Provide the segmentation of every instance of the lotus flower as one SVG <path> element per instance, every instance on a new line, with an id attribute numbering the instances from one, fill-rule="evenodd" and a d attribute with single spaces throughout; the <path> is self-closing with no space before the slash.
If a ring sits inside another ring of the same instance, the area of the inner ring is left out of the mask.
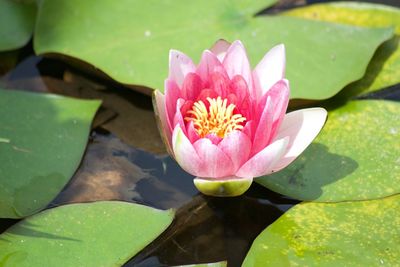
<path id="1" fill-rule="evenodd" d="M 235 196 L 244 193 L 250 186 L 255 177 L 264 176 L 281 170 L 293 161 L 312 141 L 323 127 L 327 113 L 323 108 L 302 109 L 286 114 L 289 97 L 289 82 L 284 78 L 285 70 L 285 45 L 277 45 L 269 51 L 252 71 L 245 49 L 240 40 L 231 43 L 220 40 L 210 49 L 203 52 L 200 62 L 197 67 L 187 55 L 172 49 L 169 56 L 169 75 L 165 82 L 165 95 L 156 90 L 154 96 L 154 104 L 160 130 L 168 151 L 185 171 L 195 176 L 194 184 L 204 194 L 218 196 Z"/>

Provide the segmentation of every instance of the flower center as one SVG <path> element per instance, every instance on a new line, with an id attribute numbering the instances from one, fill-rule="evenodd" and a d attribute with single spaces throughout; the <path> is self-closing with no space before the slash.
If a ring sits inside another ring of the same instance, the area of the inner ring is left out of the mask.
<path id="1" fill-rule="evenodd" d="M 227 99 L 222 100 L 222 97 L 215 98 L 217 99 L 208 97 L 207 100 L 209 103 L 208 110 L 204 102 L 200 100 L 194 103 L 191 110 L 188 111 L 184 121 L 192 121 L 195 129 L 197 133 L 200 137 L 204 137 L 209 134 L 214 134 L 221 138 L 225 137 L 229 133 L 234 130 L 243 130 L 243 123 L 247 119 L 240 114 L 233 114 L 233 112 L 236 107 L 234 104 L 227 105 Z"/>

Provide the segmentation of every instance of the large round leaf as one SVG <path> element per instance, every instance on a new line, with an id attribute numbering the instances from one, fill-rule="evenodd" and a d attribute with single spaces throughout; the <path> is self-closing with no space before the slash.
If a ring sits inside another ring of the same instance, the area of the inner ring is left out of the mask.
<path id="1" fill-rule="evenodd" d="M 328 120 L 321 133 L 302 155 L 286 168 L 275 174 L 257 179 L 259 183 L 273 190 L 297 199 L 331 202 L 349 200 L 359 200 L 379 198 L 394 194 L 400 193 L 400 104 L 394 102 L 374 100 L 363 100 L 361 101 L 353 101 L 328 113 Z"/>
<path id="2" fill-rule="evenodd" d="M 282 216 L 259 235 L 254 242 L 244 262 L 243 267 L 250 266 L 278 266 L 282 267 L 291 266 L 316 266 L 320 267 L 353 266 L 399 266 L 400 248 L 399 244 L 400 236 L 400 220 L 398 215 L 400 211 L 400 195 L 383 199 L 370 201 L 328 204 L 324 203 L 306 203 L 297 205 Z"/>
<path id="3" fill-rule="evenodd" d="M 72 176 L 79 164 L 85 148 L 92 119 L 100 103 L 99 101 L 80 100 L 52 95 L 36 94 L 23 92 L 0 90 L 0 213 L 0 217 L 17 218 L 29 215 L 46 206 L 61 190 Z"/>
<path id="4" fill-rule="evenodd" d="M 311 19 L 342 23 L 360 26 L 379 27 L 394 26 L 396 35 L 389 41 L 384 43 L 378 50 L 376 54 L 373 58 L 364 78 L 347 88 L 348 94 L 357 94 L 361 92 L 365 92 L 374 91 L 400 82 L 400 9 L 376 4 L 344 2 L 340 3 L 318 4 L 296 9 L 286 12 L 287 15 Z"/>
<path id="5" fill-rule="evenodd" d="M 160 0 L 141 1 L 123 0 L 116 1 L 108 0 L 62 0 L 56 1 L 44 0 L 40 8 L 34 40 L 35 53 L 60 53 L 81 59 L 94 65 L 116 80 L 123 83 L 141 85 L 162 90 L 164 81 L 168 73 L 168 53 L 171 48 L 180 50 L 191 56 L 197 62 L 203 50 L 211 46 L 217 39 L 224 38 L 228 40 L 241 39 L 248 49 L 252 65 L 256 65 L 270 48 L 279 43 L 285 43 L 287 50 L 287 75 L 292 85 L 292 98 L 326 99 L 332 96 L 349 83 L 362 77 L 369 62 L 377 47 L 392 36 L 392 29 L 370 29 L 319 22 L 288 17 L 253 17 L 254 12 L 261 9 L 260 1 L 193 1 L 189 4 L 183 0 L 174 1 Z M 265 6 L 273 1 L 265 0 Z"/>
<path id="6" fill-rule="evenodd" d="M 6 51 L 22 47 L 28 42 L 31 37 L 35 21 L 36 9 L 36 5 L 35 1 L 20 1 L 4 0 L 0 0 L 0 51 Z"/>
<path id="7" fill-rule="evenodd" d="M 163 211 L 140 205 L 123 202 L 96 202 L 89 204 L 72 204 L 44 211 L 26 219 L 18 223 L 0 235 L 0 264 L 7 266 L 22 266 L 37 267 L 48 266 L 83 266 L 87 267 L 94 266 L 120 266 L 142 249 L 166 229 L 173 219 L 174 213 L 170 211 Z"/>

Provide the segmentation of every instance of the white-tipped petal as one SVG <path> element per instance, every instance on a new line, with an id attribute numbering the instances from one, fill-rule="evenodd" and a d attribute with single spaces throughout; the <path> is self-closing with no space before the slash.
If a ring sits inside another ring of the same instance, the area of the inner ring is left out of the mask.
<path id="1" fill-rule="evenodd" d="M 259 96 L 264 95 L 275 83 L 284 78 L 285 72 L 286 59 L 285 52 L 285 47 L 282 43 L 272 48 L 263 58 L 256 67 L 253 72 L 254 86 L 255 86 Z"/>
<path id="2" fill-rule="evenodd" d="M 215 54 L 221 63 L 222 63 L 228 49 L 231 45 L 231 43 L 223 39 L 219 39 L 210 49 L 210 51 Z"/>
<path id="3" fill-rule="evenodd" d="M 223 61 L 224 68 L 225 68 L 228 75 L 231 80 L 234 76 L 238 75 L 242 76 L 245 80 L 249 88 L 252 88 L 253 84 L 252 79 L 252 74 L 250 64 L 247 55 L 247 53 L 243 45 L 240 41 L 234 41 L 227 51 Z"/>
<path id="4" fill-rule="evenodd" d="M 168 78 L 175 81 L 177 85 L 181 88 L 185 77 L 187 73 L 194 72 L 195 72 L 196 68 L 190 57 L 179 51 L 175 50 L 170 50 L 169 59 L 169 76 Z"/>
<path id="5" fill-rule="evenodd" d="M 276 141 L 265 148 L 259 152 L 251 158 L 237 171 L 236 176 L 241 177 L 257 177 L 269 174 L 272 172 L 272 168 L 276 162 L 280 160 L 286 150 L 288 142 L 288 137 Z"/>
<path id="6" fill-rule="evenodd" d="M 198 176 L 198 174 L 201 174 L 202 164 L 201 160 L 192 144 L 185 135 L 178 124 L 173 131 L 172 140 L 172 145 L 175 159 L 182 168 L 187 172 L 193 175 Z"/>
<path id="7" fill-rule="evenodd" d="M 299 110 L 286 114 L 278 131 L 276 138 L 277 139 L 285 137 L 289 137 L 289 142 L 287 150 L 282 158 L 273 167 L 274 171 L 277 171 L 287 166 L 293 161 L 305 150 L 318 134 L 322 128 L 326 120 L 327 112 L 324 108 L 311 108 Z"/>

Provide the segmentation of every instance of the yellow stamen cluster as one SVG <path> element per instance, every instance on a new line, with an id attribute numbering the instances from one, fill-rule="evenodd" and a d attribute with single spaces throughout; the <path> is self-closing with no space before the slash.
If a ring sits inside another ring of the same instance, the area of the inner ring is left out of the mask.
<path id="1" fill-rule="evenodd" d="M 194 127 L 197 133 L 200 137 L 204 137 L 208 134 L 214 134 L 222 138 L 226 136 L 229 133 L 234 130 L 241 130 L 244 128 L 242 124 L 247 119 L 240 114 L 232 114 L 236 106 L 232 104 L 227 105 L 227 99 L 222 100 L 220 96 L 217 99 L 208 97 L 207 100 L 209 102 L 209 106 L 208 111 L 206 106 L 202 100 L 198 101 L 194 103 L 192 109 L 186 113 L 188 114 L 184 119 L 187 121 L 193 121 Z"/>

